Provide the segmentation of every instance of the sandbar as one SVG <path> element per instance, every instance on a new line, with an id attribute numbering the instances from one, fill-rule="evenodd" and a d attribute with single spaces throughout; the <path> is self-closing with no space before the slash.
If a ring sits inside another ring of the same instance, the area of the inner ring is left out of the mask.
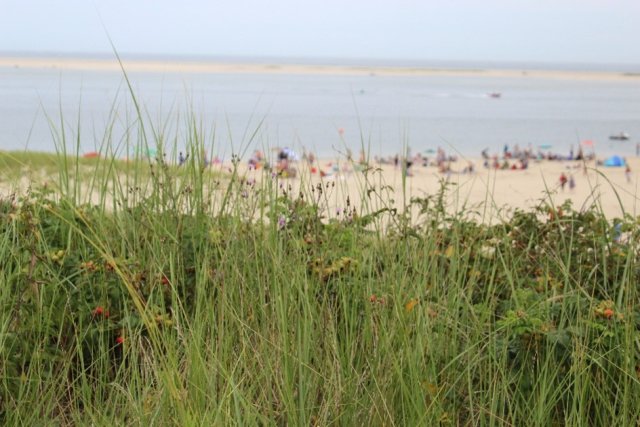
<path id="1" fill-rule="evenodd" d="M 452 77 L 471 77 L 572 80 L 601 81 L 623 81 L 636 82 L 640 81 L 640 73 L 592 71 L 577 71 L 530 69 L 526 70 L 508 69 L 427 68 L 423 67 L 306 64 L 261 62 L 252 63 L 217 61 L 206 61 L 129 59 L 122 59 L 122 65 L 127 72 L 241 74 L 274 74 L 363 76 Z M 121 71 L 121 65 L 115 58 L 111 59 L 60 57 L 36 57 L 0 56 L 0 68 L 48 69 L 94 71 Z"/>

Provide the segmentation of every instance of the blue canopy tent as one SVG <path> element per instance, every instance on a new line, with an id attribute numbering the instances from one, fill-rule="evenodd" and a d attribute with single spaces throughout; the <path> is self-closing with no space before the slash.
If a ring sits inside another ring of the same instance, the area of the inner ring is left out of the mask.
<path id="1" fill-rule="evenodd" d="M 604 166 L 611 167 L 617 167 L 624 166 L 625 162 L 623 158 L 617 155 L 613 155 L 605 160 L 604 162 Z"/>

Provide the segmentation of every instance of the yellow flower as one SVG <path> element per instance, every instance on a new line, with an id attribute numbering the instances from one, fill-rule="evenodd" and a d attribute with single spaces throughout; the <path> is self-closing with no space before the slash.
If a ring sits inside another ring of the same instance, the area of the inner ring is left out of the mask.
<path id="1" fill-rule="evenodd" d="M 405 311 L 408 313 L 412 312 L 415 307 L 419 302 L 419 300 L 414 298 L 415 299 L 412 299 L 408 302 L 405 305 Z"/>
<path id="2" fill-rule="evenodd" d="M 448 258 L 450 258 L 454 255 L 455 251 L 453 245 L 449 245 L 451 246 L 448 246 L 445 252 L 445 256 Z"/>

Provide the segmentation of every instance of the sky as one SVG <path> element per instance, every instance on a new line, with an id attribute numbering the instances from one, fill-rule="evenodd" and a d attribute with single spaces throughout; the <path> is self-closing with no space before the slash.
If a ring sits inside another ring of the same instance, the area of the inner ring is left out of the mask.
<path id="1" fill-rule="evenodd" d="M 110 38 L 120 54 L 256 57 L 412 60 L 581 63 L 602 64 L 640 64 L 640 0 L 223 0 L 116 0 L 102 1 L 80 0 L 2 0 L 0 7 L 0 53 L 47 52 L 105 54 L 111 53 Z"/>

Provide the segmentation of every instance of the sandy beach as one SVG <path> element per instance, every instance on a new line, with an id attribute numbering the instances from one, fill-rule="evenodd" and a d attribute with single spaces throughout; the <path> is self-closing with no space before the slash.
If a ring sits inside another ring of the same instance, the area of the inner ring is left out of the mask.
<path id="1" fill-rule="evenodd" d="M 625 167 L 606 167 L 593 162 L 549 160 L 530 161 L 527 170 L 499 170 L 483 167 L 483 159 L 463 159 L 450 163 L 451 171 L 443 174 L 434 166 L 412 165 L 408 176 L 402 169 L 391 164 L 370 163 L 368 168 L 347 159 L 319 159 L 312 164 L 299 160 L 290 164 L 296 176 L 275 176 L 274 170 L 266 171 L 261 167 L 256 169 L 243 162 L 238 165 L 238 175 L 243 182 L 260 182 L 266 179 L 277 180 L 281 191 L 294 198 L 301 193 L 314 198 L 329 219 L 343 216 L 345 211 L 355 209 L 360 215 L 386 208 L 402 209 L 413 198 L 432 198 L 440 192 L 443 184 L 447 184 L 446 203 L 448 212 L 462 212 L 482 222 L 509 218 L 515 209 L 529 210 L 545 202 L 558 206 L 570 199 L 574 209 L 582 212 L 595 204 L 610 220 L 627 214 L 640 216 L 640 157 L 626 158 L 631 170 L 627 175 Z M 0 197 L 23 193 L 44 183 L 55 186 L 58 178 L 43 171 L 24 170 L 18 180 L 0 176 Z M 232 165 L 228 162 L 211 165 L 212 181 L 226 182 L 231 175 Z M 207 189 L 218 202 L 225 196 L 227 186 L 212 186 Z M 560 184 L 560 175 L 575 179 L 573 189 L 568 182 L 563 188 Z M 98 204 L 101 196 L 93 191 L 86 201 Z M 471 173 L 463 171 L 471 162 L 475 170 Z M 85 172 L 92 173 L 91 166 Z M 317 192 L 319 185 L 324 190 Z"/>
<path id="2" fill-rule="evenodd" d="M 346 208 L 347 195 L 351 206 L 359 209 L 365 205 L 365 211 L 373 211 L 386 207 L 400 208 L 413 197 L 423 198 L 437 194 L 443 182 L 451 184 L 447 193 L 447 203 L 449 211 L 463 211 L 483 221 L 509 217 L 515 208 L 530 209 L 541 204 L 543 200 L 558 205 L 570 199 L 575 210 L 585 210 L 595 203 L 609 219 L 620 217 L 625 213 L 635 216 L 640 215 L 639 158 L 628 158 L 631 171 L 627 176 L 624 167 L 606 167 L 597 165 L 595 161 L 588 162 L 545 160 L 539 162 L 531 161 L 527 170 L 498 170 L 484 168 L 482 159 L 464 159 L 451 164 L 451 173 L 439 173 L 436 167 L 416 165 L 410 168 L 411 175 L 403 179 L 403 171 L 391 164 L 372 164 L 366 175 L 357 164 L 326 159 L 314 163 L 315 172 L 302 162 L 297 162 L 298 177 L 280 180 L 287 186 L 291 185 L 290 193 L 295 194 L 321 184 L 330 190 L 323 195 L 330 217 Z M 559 181 L 562 172 L 568 177 L 573 176 L 575 183 L 574 189 L 568 183 L 562 188 Z M 263 175 L 261 170 L 255 171 L 245 169 L 246 177 L 259 179 Z M 462 173 L 469 162 L 473 162 L 475 171 L 471 173 Z M 320 169 L 327 175 L 321 177 Z"/>
<path id="3" fill-rule="evenodd" d="M 640 81 L 640 73 L 588 71 L 487 69 L 471 69 L 369 66 L 356 66 L 297 64 L 256 63 L 200 61 L 173 61 L 151 60 L 123 59 L 123 66 L 129 72 L 188 73 L 194 73 L 301 74 L 393 76 L 477 76 L 496 78 L 536 78 L 570 80 L 603 81 Z M 38 57 L 0 56 L 0 68 L 48 69 L 102 71 L 120 71 L 121 67 L 116 59 L 102 59 L 59 57 Z"/>

